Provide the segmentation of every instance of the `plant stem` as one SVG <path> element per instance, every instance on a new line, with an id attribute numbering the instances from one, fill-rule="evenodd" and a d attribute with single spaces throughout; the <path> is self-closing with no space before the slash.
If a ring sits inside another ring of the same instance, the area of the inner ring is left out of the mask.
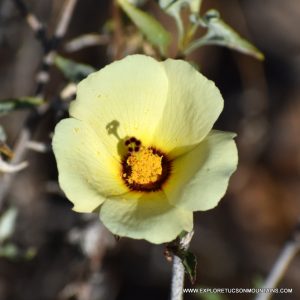
<path id="1" fill-rule="evenodd" d="M 184 267 L 179 257 L 174 255 L 173 260 L 172 280 L 171 285 L 171 300 L 182 300 L 183 298 L 184 277 Z"/>
<path id="2" fill-rule="evenodd" d="M 173 258 L 172 283 L 171 281 L 171 300 L 181 300 L 183 299 L 184 277 L 185 270 L 180 258 L 176 255 L 174 255 Z M 179 242 L 182 249 L 187 250 L 189 247 L 192 238 L 194 233 L 193 229 L 192 231 L 188 233 L 182 238 L 181 238 Z"/>
<path id="3" fill-rule="evenodd" d="M 262 288 L 267 289 L 275 288 L 284 275 L 290 263 L 300 250 L 300 241 L 296 238 L 297 231 L 292 240 L 287 242 L 283 248 L 279 256 L 267 278 Z M 256 296 L 255 300 L 267 300 L 271 299 L 272 295 L 272 293 L 260 293 Z"/>

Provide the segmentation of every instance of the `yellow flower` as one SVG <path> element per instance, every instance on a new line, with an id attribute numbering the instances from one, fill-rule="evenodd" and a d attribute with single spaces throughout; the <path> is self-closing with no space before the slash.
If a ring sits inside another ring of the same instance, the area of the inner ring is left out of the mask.
<path id="1" fill-rule="evenodd" d="M 227 189 L 229 178 L 236 168 L 237 162 L 237 151 L 233 139 L 235 135 L 231 133 L 212 130 L 213 125 L 223 108 L 223 100 L 219 91 L 212 82 L 207 79 L 185 61 L 169 59 L 163 62 L 158 62 L 152 58 L 142 55 L 133 55 L 113 63 L 89 76 L 78 85 L 77 98 L 70 106 L 70 118 L 63 120 L 56 126 L 53 142 L 53 147 L 58 167 L 60 185 L 69 199 L 73 202 L 75 212 L 85 212 L 100 211 L 100 218 L 106 227 L 116 235 L 148 240 L 153 243 L 169 242 L 184 230 L 189 232 L 193 226 L 193 211 L 207 210 L 216 206 Z"/>

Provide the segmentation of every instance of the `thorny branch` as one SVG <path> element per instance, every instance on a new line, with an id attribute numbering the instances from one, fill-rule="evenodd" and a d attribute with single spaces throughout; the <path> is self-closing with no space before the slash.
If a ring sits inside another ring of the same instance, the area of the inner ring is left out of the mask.
<path id="1" fill-rule="evenodd" d="M 54 34 L 51 38 L 47 38 L 45 28 L 39 20 L 29 10 L 26 4 L 23 0 L 14 0 L 14 1 L 20 12 L 24 17 L 40 42 L 44 50 L 44 55 L 42 64 L 36 80 L 37 84 L 35 94 L 36 97 L 43 97 L 43 90 L 49 79 L 49 70 L 53 63 L 54 58 L 56 54 L 56 50 L 61 40 L 64 36 L 66 32 L 76 4 L 78 0 L 65 0 L 59 20 Z M 32 137 L 35 126 L 40 118 L 47 112 L 50 106 L 48 103 L 38 108 L 38 110 L 31 112 L 25 122 L 24 127 L 19 134 L 17 141 L 13 150 L 14 156 L 11 162 L 15 164 L 19 163 L 25 155 L 27 150 L 27 145 L 31 138 Z M 1 208 L 5 197 L 8 192 L 13 180 L 14 176 L 13 174 L 4 174 L 0 183 L 0 210 Z"/>

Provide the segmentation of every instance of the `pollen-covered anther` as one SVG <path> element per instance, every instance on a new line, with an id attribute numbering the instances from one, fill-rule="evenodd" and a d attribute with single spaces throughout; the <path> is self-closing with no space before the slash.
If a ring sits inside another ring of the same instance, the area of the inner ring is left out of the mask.
<path id="1" fill-rule="evenodd" d="M 170 163 L 165 154 L 154 148 L 142 146 L 138 146 L 133 150 L 128 149 L 128 154 L 124 158 L 122 163 L 123 167 L 122 173 L 122 177 L 126 184 L 131 190 L 149 192 L 153 191 L 160 190 L 162 186 L 167 179 L 170 173 Z"/>
<path id="2" fill-rule="evenodd" d="M 162 174 L 162 155 L 154 154 L 152 149 L 141 147 L 138 152 L 133 152 L 127 159 L 126 163 L 131 169 L 131 173 L 127 180 L 129 184 L 147 184 L 156 182 Z"/>

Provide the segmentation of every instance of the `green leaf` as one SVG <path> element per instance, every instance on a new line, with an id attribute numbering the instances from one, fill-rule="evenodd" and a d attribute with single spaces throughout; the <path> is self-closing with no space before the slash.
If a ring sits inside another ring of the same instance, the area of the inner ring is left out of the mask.
<path id="1" fill-rule="evenodd" d="M 6 210 L 0 218 L 0 244 L 11 236 L 14 230 L 16 218 L 17 216 L 17 210 L 14 208 L 8 208 L 10 209 Z"/>
<path id="2" fill-rule="evenodd" d="M 184 250 L 180 250 L 178 253 L 178 255 L 180 258 L 185 269 L 185 271 L 188 275 L 193 285 L 196 279 L 196 275 L 197 261 L 196 257 L 192 252 Z"/>
<path id="3" fill-rule="evenodd" d="M 264 60 L 264 55 L 253 45 L 249 42 L 241 37 L 238 33 L 221 19 L 218 11 L 214 10 L 209 10 L 203 17 L 197 20 L 199 26 L 205 27 L 208 29 L 207 34 L 200 38 L 196 40 L 189 45 L 185 51 L 185 54 L 189 54 L 194 50 L 200 47 L 208 45 L 217 45 L 227 47 L 238 51 L 245 54 L 250 55 L 260 60 Z"/>
<path id="4" fill-rule="evenodd" d="M 191 282 L 193 284 L 195 283 L 196 277 L 197 261 L 196 257 L 193 253 L 189 251 L 184 249 L 178 244 L 177 245 L 176 241 L 173 243 L 168 245 L 166 249 L 167 249 L 167 254 L 172 253 L 178 257 L 179 257 L 184 267 L 185 271 L 188 275 Z"/>
<path id="5" fill-rule="evenodd" d="M 78 63 L 72 60 L 68 59 L 65 58 L 59 55 L 56 55 L 54 62 L 55 66 L 62 72 L 67 79 L 73 82 L 78 82 L 85 78 L 86 77 L 91 73 L 97 71 L 91 66 L 86 64 Z"/>
<path id="6" fill-rule="evenodd" d="M 183 231 L 179 234 L 177 238 L 179 239 L 179 241 L 183 238 L 188 234 L 188 232 L 184 230 L 185 231 Z"/>
<path id="7" fill-rule="evenodd" d="M 2 245 L 0 248 L 0 257 L 4 257 L 6 258 L 13 259 L 13 260 L 17 258 L 19 254 L 18 248 L 13 244 L 9 243 L 5 245 Z"/>
<path id="8" fill-rule="evenodd" d="M 132 21 L 139 29 L 145 36 L 152 45 L 158 48 L 162 56 L 167 56 L 167 50 L 169 45 L 171 41 L 171 36 L 169 32 L 153 17 L 147 13 L 137 8 L 126 0 L 118 0 L 119 4 L 128 16 Z"/>
<path id="9" fill-rule="evenodd" d="M 30 247 L 27 249 L 26 250 L 23 257 L 24 257 L 25 260 L 30 260 L 34 258 L 37 254 L 37 249 L 33 247 Z"/>
<path id="10" fill-rule="evenodd" d="M 0 245 L 0 256 L 13 261 L 21 261 L 19 260 L 25 261 L 23 260 L 27 261 L 31 260 L 36 256 L 37 252 L 36 248 L 30 247 L 26 249 L 21 249 L 17 247 L 18 246 L 12 243 L 5 243 L 4 245 Z"/>
<path id="11" fill-rule="evenodd" d="M 3 115 L 13 111 L 22 109 L 31 108 L 38 106 L 44 103 L 44 100 L 40 98 L 32 97 L 24 97 L 20 98 L 4 99 L 0 100 L 0 115 Z"/>
<path id="12" fill-rule="evenodd" d="M 2 126 L 0 124 L 0 143 L 3 142 L 7 141 L 5 140 L 7 139 L 6 134 Z"/>
<path id="13" fill-rule="evenodd" d="M 180 44 L 184 38 L 184 28 L 181 16 L 181 10 L 184 6 L 188 6 L 189 7 L 192 14 L 198 14 L 202 1 L 203 0 L 160 0 L 159 3 L 160 7 L 168 14 L 174 18 L 177 26 Z"/>
<path id="14" fill-rule="evenodd" d="M 195 255 L 191 252 L 187 250 L 193 235 L 193 231 L 189 232 L 185 231 L 182 231 L 175 240 L 168 244 L 166 248 L 165 253 L 167 260 L 172 252 L 175 256 L 179 257 L 184 267 L 185 271 L 188 275 L 192 284 L 194 284 L 196 277 L 197 260 Z"/>

